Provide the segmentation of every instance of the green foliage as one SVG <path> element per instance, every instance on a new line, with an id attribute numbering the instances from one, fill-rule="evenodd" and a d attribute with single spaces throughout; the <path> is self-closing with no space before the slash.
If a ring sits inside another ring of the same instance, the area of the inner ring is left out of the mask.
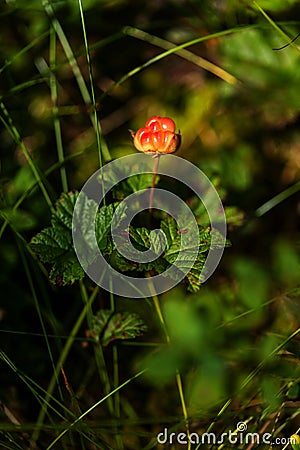
<path id="1" fill-rule="evenodd" d="M 171 432 L 182 433 L 186 425 L 201 436 L 208 430 L 220 435 L 244 420 L 250 432 L 269 432 L 275 437 L 295 437 L 288 447 L 299 450 L 299 395 L 300 391 L 299 336 L 300 298 L 299 275 L 299 81 L 299 38 L 289 44 L 299 33 L 299 4 L 296 0 L 218 1 L 180 1 L 148 2 L 117 0 L 44 0 L 13 0 L 2 2 L 0 51 L 2 55 L 0 104 L 1 140 L 0 215 L 1 292 L 0 321 L 0 381 L 1 427 L 0 448 L 86 449 L 91 448 L 130 450 L 157 448 L 156 435 L 166 425 Z M 135 152 L 128 129 L 136 130 L 152 115 L 172 116 L 183 137 L 178 155 L 193 162 L 210 178 L 224 204 L 231 247 L 226 250 L 215 274 L 200 288 L 199 276 L 210 244 L 219 246 L 219 235 L 211 233 L 209 218 L 204 206 L 187 190 L 162 178 L 155 181 L 180 196 L 192 210 L 199 226 L 200 244 L 193 267 L 179 286 L 158 297 L 136 300 L 106 293 L 85 277 L 72 246 L 72 218 L 75 201 L 79 201 L 77 212 L 87 266 L 93 263 L 98 248 L 117 271 L 137 277 L 153 276 L 176 264 L 178 277 L 191 262 L 196 243 L 187 241 L 185 253 L 179 254 L 183 234 L 173 219 L 156 211 L 135 217 L 129 228 L 121 228 L 127 212 L 118 205 L 126 196 L 152 186 L 153 174 L 132 175 L 127 166 L 119 167 L 119 173 L 105 173 L 110 181 L 125 177 L 108 195 L 106 205 L 98 207 L 93 200 L 67 189 L 80 189 L 90 175 L 112 159 Z M 112 216 L 138 251 L 152 250 L 158 256 L 152 263 L 133 263 L 118 252 L 110 234 Z M 66 192 L 51 206 L 60 191 Z M 88 226 L 95 217 L 94 231 Z M 51 284 L 44 276 L 48 268 Z"/>
<path id="2" fill-rule="evenodd" d="M 207 252 L 209 249 L 211 241 L 211 233 L 209 228 L 205 228 L 199 227 L 199 246 L 195 247 L 195 242 L 189 242 L 187 247 L 183 248 L 184 252 L 180 255 L 179 254 L 180 250 L 182 250 L 180 229 L 179 231 L 175 221 L 172 217 L 165 219 L 162 223 L 162 229 L 164 230 L 167 240 L 167 249 L 164 255 L 164 257 L 168 263 L 172 264 L 180 271 L 184 271 L 191 266 L 191 262 L 193 259 L 195 251 L 197 250 L 197 258 L 192 268 L 187 275 L 187 287 L 189 291 L 196 292 L 199 290 L 201 282 L 201 272 L 203 268 L 205 260 L 203 253 Z"/>
<path id="3" fill-rule="evenodd" d="M 194 302 L 187 302 L 180 292 L 175 292 L 171 295 L 167 295 L 164 301 L 164 314 L 171 344 L 163 347 L 145 358 L 144 363 L 149 369 L 147 376 L 156 385 L 168 385 L 177 370 L 184 372 L 190 366 L 194 367 L 189 376 L 189 386 L 187 395 L 189 410 L 194 413 L 198 413 L 203 408 L 219 402 L 225 394 L 226 388 L 226 372 L 225 361 L 217 351 L 219 338 L 213 328 L 213 310 L 210 314 L 210 305 L 201 308 Z M 205 293 L 203 299 L 205 302 Z"/>
<path id="4" fill-rule="evenodd" d="M 98 343 L 105 346 L 117 340 L 133 339 L 143 334 L 147 329 L 144 323 L 137 314 L 126 312 L 113 313 L 109 310 L 105 310 L 103 309 L 93 316 L 90 329 L 89 331 L 92 338 Z"/>
<path id="5" fill-rule="evenodd" d="M 187 289 L 191 292 L 198 292 L 201 284 L 201 274 L 205 261 L 205 255 L 211 246 L 216 247 L 222 244 L 222 239 L 218 240 L 218 236 L 215 233 L 211 243 L 211 230 L 208 226 L 204 228 L 199 225 L 199 245 L 193 241 L 182 244 L 181 233 L 175 220 L 171 216 L 161 219 L 159 233 L 147 228 L 130 226 L 129 236 L 140 251 L 151 249 L 159 257 L 150 263 L 141 263 L 131 262 L 125 258 L 118 252 L 110 234 L 111 223 L 114 217 L 114 226 L 118 227 L 126 217 L 126 208 L 123 204 L 118 207 L 118 203 L 113 203 L 99 208 L 95 201 L 87 198 L 84 193 L 70 192 L 61 195 L 60 199 L 56 202 L 54 211 L 51 218 L 51 226 L 45 229 L 32 238 L 30 245 L 41 261 L 52 265 L 49 276 L 51 282 L 60 285 L 71 284 L 83 278 L 84 272 L 77 259 L 72 240 L 72 219 L 76 200 L 77 202 L 74 218 L 76 225 L 76 232 L 82 236 L 82 249 L 77 249 L 84 258 L 87 267 L 93 263 L 98 250 L 95 246 L 93 236 L 94 232 L 98 247 L 110 264 L 117 270 L 121 272 L 131 271 L 163 273 L 172 264 L 180 272 L 187 273 L 186 277 Z M 136 189 L 139 184 L 136 179 L 131 183 L 132 189 Z M 188 231 L 190 225 L 188 221 L 182 233 Z M 89 225 L 95 220 L 95 232 Z M 145 186 L 145 180 L 141 183 Z M 193 257 L 197 255 L 195 262 Z"/>
<path id="6" fill-rule="evenodd" d="M 153 179 L 153 173 L 143 173 L 136 175 L 131 175 L 129 166 L 123 165 L 117 169 L 114 165 L 114 169 L 110 171 L 106 170 L 103 176 L 103 182 L 110 182 L 114 185 L 113 194 L 114 199 L 119 200 L 126 198 L 130 194 L 151 187 Z M 141 164 L 138 169 L 142 172 L 147 168 Z M 159 176 L 157 176 L 155 180 L 155 184 L 159 183 Z M 118 183 L 116 181 L 122 178 L 124 178 L 123 182 Z M 99 181 L 101 184 L 101 177 Z"/>
<path id="7" fill-rule="evenodd" d="M 78 194 L 74 192 L 69 192 L 61 195 L 55 206 L 55 210 L 52 215 L 51 220 L 51 226 L 43 230 L 32 238 L 30 245 L 33 251 L 37 254 L 41 261 L 51 264 L 51 268 L 49 278 L 52 283 L 62 285 L 71 284 L 78 280 L 82 279 L 84 275 L 84 271 L 78 261 L 72 243 L 72 216 L 74 207 Z"/>

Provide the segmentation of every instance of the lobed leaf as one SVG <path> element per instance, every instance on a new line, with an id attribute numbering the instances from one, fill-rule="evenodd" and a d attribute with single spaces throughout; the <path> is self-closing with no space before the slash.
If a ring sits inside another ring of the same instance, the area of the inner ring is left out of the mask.
<path id="1" fill-rule="evenodd" d="M 105 249 L 108 247 L 112 252 L 112 246 L 108 246 L 111 222 L 115 212 L 117 204 L 101 207 L 98 211 L 98 205 L 94 200 L 90 199 L 83 193 L 73 191 L 68 193 L 63 193 L 56 203 L 54 212 L 51 218 L 51 227 L 46 228 L 32 238 L 30 245 L 33 251 L 37 254 L 41 261 L 52 264 L 49 276 L 51 283 L 62 285 L 71 284 L 78 280 L 82 279 L 84 275 L 84 271 L 79 262 L 73 247 L 72 230 L 74 224 L 74 231 L 80 234 L 82 248 L 78 249 L 87 266 L 93 263 L 98 253 L 99 249 Z M 121 221 L 124 216 L 124 207 L 120 207 L 115 215 L 115 219 L 117 223 Z M 76 209 L 74 214 L 74 206 L 77 201 Z M 95 227 L 90 226 L 94 221 Z"/>
<path id="2" fill-rule="evenodd" d="M 62 193 L 60 197 L 57 201 L 55 205 L 55 211 L 51 219 L 51 223 L 54 228 L 58 225 L 64 226 L 71 231 L 72 227 L 72 219 L 74 207 L 78 197 L 79 193 L 76 191 L 71 191 L 67 193 Z"/>
<path id="3" fill-rule="evenodd" d="M 70 232 L 60 225 L 56 225 L 55 227 L 49 227 L 43 230 L 31 239 L 30 246 L 34 252 L 38 255 L 41 261 L 50 263 L 54 263 L 57 259 L 61 257 L 69 251 L 71 246 L 72 241 L 72 237 Z"/>
<path id="4" fill-rule="evenodd" d="M 106 346 L 113 341 L 118 340 L 133 339 L 143 334 L 147 328 L 141 318 L 136 313 L 124 312 L 113 313 L 109 310 L 100 310 L 93 318 L 92 325 L 90 331 L 90 333 L 96 341 L 101 343 L 101 345 Z"/>
<path id="5" fill-rule="evenodd" d="M 130 227 L 130 236 L 135 244 L 137 244 L 138 248 L 145 250 L 150 248 L 150 240 L 149 236 L 150 232 L 147 228 L 143 227 L 138 228 Z"/>
<path id="6" fill-rule="evenodd" d="M 72 250 L 55 261 L 50 272 L 49 279 L 51 283 L 64 286 L 66 285 L 71 284 L 83 278 L 85 273 L 76 256 L 75 252 Z"/>

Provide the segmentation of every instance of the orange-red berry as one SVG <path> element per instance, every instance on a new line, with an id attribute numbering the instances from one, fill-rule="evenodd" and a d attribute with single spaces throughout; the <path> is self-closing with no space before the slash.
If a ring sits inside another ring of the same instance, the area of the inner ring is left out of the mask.
<path id="1" fill-rule="evenodd" d="M 175 134 L 175 124 L 173 120 L 166 117 L 153 116 L 148 119 L 144 127 L 141 128 L 135 133 L 131 131 L 136 149 L 145 153 L 153 153 L 166 154 L 175 152 L 179 148 L 181 141 L 181 137 L 180 132 Z"/>

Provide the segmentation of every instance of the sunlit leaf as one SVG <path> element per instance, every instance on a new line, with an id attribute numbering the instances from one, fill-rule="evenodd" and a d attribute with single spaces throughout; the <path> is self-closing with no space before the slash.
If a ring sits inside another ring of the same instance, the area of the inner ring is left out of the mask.
<path id="1" fill-rule="evenodd" d="M 67 193 L 63 193 L 56 203 L 54 212 L 51 218 L 51 227 L 46 228 L 32 238 L 30 245 L 33 251 L 37 254 L 41 261 L 52 264 L 49 277 L 52 283 L 65 285 L 74 283 L 75 281 L 83 278 L 84 272 L 78 260 L 73 247 L 72 230 L 72 226 L 74 226 L 74 232 L 80 235 L 81 239 L 78 239 L 82 248 L 77 249 L 80 253 L 82 258 L 87 266 L 93 263 L 100 249 L 110 248 L 107 241 L 110 233 L 110 225 L 116 209 L 116 204 L 101 207 L 98 211 L 98 204 L 94 200 L 87 198 L 84 193 L 71 192 Z M 122 220 L 124 213 L 124 208 L 119 208 L 115 216 L 116 224 Z M 74 207 L 77 200 L 75 213 L 73 218 Z M 90 226 L 94 222 L 96 226 Z"/>

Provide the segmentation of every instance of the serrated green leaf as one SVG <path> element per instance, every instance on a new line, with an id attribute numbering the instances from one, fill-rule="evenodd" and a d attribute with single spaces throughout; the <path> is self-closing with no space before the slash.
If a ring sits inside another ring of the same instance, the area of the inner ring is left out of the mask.
<path id="1" fill-rule="evenodd" d="M 104 206 L 101 208 L 96 216 L 95 229 L 97 243 L 100 249 L 102 250 L 106 247 L 107 241 L 107 237 L 110 233 L 110 229 L 111 223 L 113 217 L 114 211 L 113 205 L 108 205 L 110 206 Z"/>
<path id="2" fill-rule="evenodd" d="M 80 192 L 77 199 L 76 208 L 73 215 L 73 230 L 75 234 L 81 238 L 82 246 L 87 248 L 78 249 L 80 253 L 85 254 L 88 261 L 89 259 L 87 255 L 93 254 L 97 250 L 96 245 L 95 232 L 97 219 L 96 218 L 98 208 L 98 204 L 94 200 L 87 197 L 84 192 Z M 100 224 L 99 227 L 100 230 Z"/>
<path id="3" fill-rule="evenodd" d="M 84 193 L 70 192 L 66 194 L 64 192 L 56 203 L 54 212 L 51 218 L 51 227 L 46 228 L 32 238 L 30 245 L 33 251 L 37 254 L 41 261 L 52 264 L 49 277 L 51 282 L 62 285 L 71 284 L 83 278 L 84 272 L 78 260 L 73 247 L 72 232 L 74 205 L 78 199 L 78 202 L 74 216 L 74 220 L 76 232 L 81 234 L 82 238 L 82 244 L 81 255 L 86 261 L 87 265 L 91 264 L 94 260 L 99 250 L 97 244 L 104 249 L 107 243 L 106 237 L 109 233 L 111 221 L 115 211 L 116 205 L 103 206 L 98 212 L 98 205 L 94 200 L 87 198 Z M 122 219 L 125 210 L 121 208 L 117 215 L 117 221 Z M 95 224 L 94 229 L 90 224 L 94 222 Z"/>
<path id="4" fill-rule="evenodd" d="M 160 255 L 164 249 L 167 241 L 162 233 L 157 233 L 144 227 L 136 228 L 130 226 L 130 236 L 133 243 L 132 245 L 138 249 L 136 250 L 142 251 L 149 250 L 152 245 L 153 254 Z M 113 266 L 120 271 L 136 270 L 140 272 L 148 272 L 154 269 L 158 273 L 166 269 L 167 264 L 160 257 L 147 263 L 138 263 L 129 261 L 118 254 L 120 256 L 113 255 L 111 262 L 115 265 Z M 123 243 L 122 248 L 126 253 L 130 260 L 131 250 L 131 243 Z"/>
<path id="5" fill-rule="evenodd" d="M 79 262 L 74 251 L 71 251 L 61 257 L 53 264 L 49 277 L 50 281 L 54 284 L 65 286 L 65 285 L 72 284 L 76 281 L 81 280 L 84 276 L 84 271 Z"/>
<path id="6" fill-rule="evenodd" d="M 167 241 L 164 233 L 160 230 L 152 230 L 149 236 L 150 240 L 150 244 L 153 252 L 157 255 L 161 255 L 165 249 L 167 244 Z"/>
<path id="7" fill-rule="evenodd" d="M 165 259 L 173 265 L 176 259 L 185 261 L 185 260 L 189 261 L 195 257 L 195 253 L 198 253 L 199 249 L 197 244 L 192 240 L 188 240 L 183 244 L 181 237 L 181 234 L 177 233 L 173 240 L 170 244 L 164 255 Z"/>
<path id="8" fill-rule="evenodd" d="M 137 337 L 144 333 L 147 329 L 144 323 L 138 315 L 134 313 L 125 312 L 113 313 L 113 314 L 108 310 L 100 310 L 93 318 L 92 327 L 91 325 L 90 333 L 96 341 L 101 343 L 101 345 L 106 346 L 113 341 L 118 340 L 132 339 Z"/>
<path id="9" fill-rule="evenodd" d="M 199 290 L 201 286 L 201 273 L 205 262 L 205 258 L 203 255 L 199 254 L 195 263 L 192 268 L 186 276 L 187 288 L 188 291 L 193 293 L 197 293 Z"/>
<path id="10" fill-rule="evenodd" d="M 76 208 L 72 213 L 73 217 L 73 226 L 76 232 L 80 232 L 85 238 L 86 242 L 91 242 L 93 237 L 95 236 L 95 227 L 91 224 L 95 223 L 97 211 L 98 211 L 98 204 L 93 200 L 87 197 L 84 192 L 80 192 L 77 199 Z"/>
<path id="11" fill-rule="evenodd" d="M 126 205 L 123 203 L 119 205 L 119 203 L 114 203 L 107 206 L 101 207 L 96 217 L 96 227 L 95 227 L 97 242 L 101 251 L 106 247 L 108 234 L 110 236 L 110 230 L 113 219 L 113 228 L 119 227 L 122 221 L 126 216 Z"/>
<path id="12" fill-rule="evenodd" d="M 67 193 L 62 193 L 60 197 L 55 204 L 55 211 L 51 218 L 51 222 L 52 226 L 62 225 L 71 230 L 72 228 L 72 217 L 74 209 L 75 204 L 79 194 L 77 191 L 71 191 Z"/>
<path id="13" fill-rule="evenodd" d="M 174 280 L 178 279 L 182 277 L 182 272 L 187 273 L 185 277 L 185 281 L 187 286 L 187 290 L 194 293 L 198 292 L 200 288 L 201 284 L 201 274 L 205 261 L 205 257 L 199 253 L 195 262 L 192 260 L 184 259 L 179 257 L 173 264 L 173 273 L 170 274 Z"/>
<path id="14" fill-rule="evenodd" d="M 128 271 L 132 271 L 136 269 L 136 264 L 133 263 L 124 258 L 120 253 L 115 250 L 111 253 L 111 254 L 108 259 L 108 261 L 111 267 L 122 273 Z"/>
<path id="15" fill-rule="evenodd" d="M 96 241 L 100 248 L 103 247 L 106 238 L 110 232 L 110 228 L 114 216 L 114 226 L 119 226 L 120 223 L 125 216 L 126 205 L 122 205 L 117 209 L 118 203 L 111 204 L 107 206 L 102 206 L 98 211 L 98 204 L 93 199 L 89 199 L 82 191 L 78 197 L 76 208 L 74 215 L 73 225 L 76 224 L 76 231 L 80 232 L 87 244 L 92 246 L 94 242 L 94 237 L 96 237 Z M 90 224 L 96 223 L 94 227 Z M 73 210 L 70 214 L 73 215 Z"/>
<path id="16" fill-rule="evenodd" d="M 130 227 L 130 236 L 134 242 L 139 245 L 141 249 L 149 249 L 150 247 L 150 241 L 149 236 L 150 232 L 147 228 L 143 227 L 138 228 Z"/>
<path id="17" fill-rule="evenodd" d="M 33 250 L 43 262 L 51 263 L 52 265 L 49 276 L 50 281 L 55 284 L 62 285 L 71 284 L 78 280 L 82 279 L 84 275 L 84 271 L 79 263 L 75 253 L 72 247 L 72 238 L 71 231 L 60 225 L 56 225 L 55 227 L 47 228 L 32 238 L 30 245 Z"/>
<path id="18" fill-rule="evenodd" d="M 140 173 L 142 174 L 134 175 L 132 176 L 127 179 L 127 183 L 130 188 L 133 192 L 137 192 L 144 189 L 148 188 L 152 186 L 153 177 L 153 173 Z M 159 176 L 156 176 L 155 180 L 155 184 L 157 184 L 159 180 Z"/>
<path id="19" fill-rule="evenodd" d="M 191 202 L 191 208 L 194 214 L 199 225 L 203 227 L 210 226 L 211 222 L 206 209 L 202 201 L 194 197 Z M 241 226 L 244 222 L 245 218 L 245 214 L 241 210 L 234 206 L 225 206 L 224 209 L 226 217 L 226 221 L 227 225 L 231 225 L 235 227 Z M 217 186 L 219 195 L 221 199 L 225 196 L 220 192 L 220 186 Z"/>
<path id="20" fill-rule="evenodd" d="M 207 251 L 208 251 L 211 245 L 211 237 L 212 239 L 211 229 L 210 227 L 206 227 L 206 228 L 199 227 L 199 252 L 203 253 Z"/>
<path id="21" fill-rule="evenodd" d="M 30 245 L 33 250 L 43 262 L 53 263 L 67 253 L 72 248 L 72 236 L 71 232 L 72 226 L 72 215 L 75 203 L 78 196 L 78 192 L 71 192 L 67 193 L 63 193 L 56 203 L 54 213 L 52 214 L 51 221 L 52 226 L 45 229 L 32 238 Z"/>
<path id="22" fill-rule="evenodd" d="M 187 288 L 190 292 L 198 292 L 201 285 L 201 273 L 206 259 L 205 254 L 210 249 L 212 236 L 210 227 L 203 228 L 199 226 L 199 245 L 195 246 L 193 240 L 187 240 L 183 246 L 180 234 L 175 221 L 173 218 L 168 218 L 162 222 L 162 227 L 168 239 L 168 247 L 163 256 L 165 260 L 179 271 L 176 273 L 176 269 L 172 275 L 176 280 L 176 276 L 180 277 L 182 273 L 188 273 L 185 277 Z M 217 232 L 214 232 L 212 245 L 217 246 L 222 245 L 224 240 Z M 197 252 L 197 256 L 195 261 L 195 252 Z"/>
<path id="23" fill-rule="evenodd" d="M 99 342 L 102 336 L 101 336 L 105 328 L 105 327 L 109 320 L 112 314 L 112 311 L 103 309 L 103 310 L 98 311 L 96 315 L 94 315 L 92 319 L 90 331 L 90 335 L 94 338 L 96 342 Z"/>
<path id="24" fill-rule="evenodd" d="M 173 264 L 177 258 L 179 253 L 181 249 L 181 240 L 180 236 L 177 236 L 175 240 L 173 241 L 164 254 L 164 258 L 171 264 Z"/>
<path id="25" fill-rule="evenodd" d="M 170 216 L 166 216 L 168 217 L 166 218 L 161 221 L 161 225 L 160 227 L 163 232 L 164 232 L 167 242 L 167 246 L 170 246 L 179 236 L 179 240 L 180 240 L 180 236 L 178 234 L 178 228 L 176 222 L 174 218 Z"/>
<path id="26" fill-rule="evenodd" d="M 57 259 L 61 257 L 69 251 L 72 243 L 72 239 L 71 232 L 64 227 L 58 225 L 55 227 L 49 227 L 43 230 L 31 239 L 30 246 L 43 262 L 54 263 Z"/>
<path id="27" fill-rule="evenodd" d="M 71 232 L 64 227 L 58 225 L 54 228 L 48 228 L 39 233 L 31 241 L 30 246 L 43 262 L 51 263 L 52 265 L 49 276 L 50 281 L 55 284 L 62 285 L 71 284 L 83 278 L 84 272 L 80 264 L 72 247 L 71 238 L 72 240 Z"/>
<path id="28" fill-rule="evenodd" d="M 94 200 L 90 199 L 82 192 L 81 192 L 78 197 L 76 208 L 74 212 L 73 225 L 73 231 L 76 236 L 77 247 L 76 249 L 80 256 L 86 267 L 93 263 L 99 252 L 99 249 L 103 250 L 107 248 L 108 241 L 110 234 L 110 229 L 113 217 L 114 217 L 114 226 L 118 226 L 124 217 L 126 207 L 122 205 L 117 209 L 118 203 L 103 206 L 98 210 L 98 205 Z"/>

